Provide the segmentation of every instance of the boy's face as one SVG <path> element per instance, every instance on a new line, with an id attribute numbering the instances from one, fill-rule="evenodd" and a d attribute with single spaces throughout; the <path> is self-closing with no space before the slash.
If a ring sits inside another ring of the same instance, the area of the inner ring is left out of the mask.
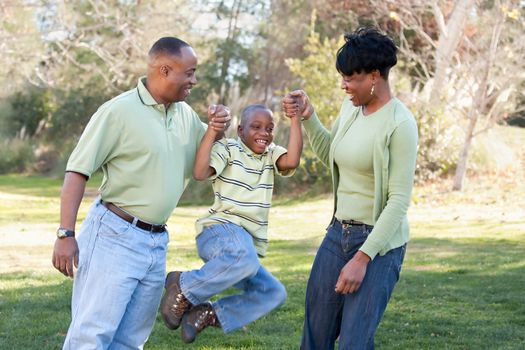
<path id="1" fill-rule="evenodd" d="M 273 133 L 274 125 L 273 116 L 270 110 L 264 109 L 255 109 L 238 127 L 237 133 L 239 137 L 245 145 L 251 149 L 255 154 L 261 154 L 265 152 L 267 147 L 273 142 Z"/>

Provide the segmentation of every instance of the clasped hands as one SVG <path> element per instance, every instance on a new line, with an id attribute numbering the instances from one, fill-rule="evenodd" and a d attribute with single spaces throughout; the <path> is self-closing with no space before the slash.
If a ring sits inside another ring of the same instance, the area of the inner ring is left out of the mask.
<path id="1" fill-rule="evenodd" d="M 220 104 L 216 105 L 215 104 L 208 107 L 208 125 L 211 129 L 217 133 L 224 133 L 229 127 L 231 123 L 231 117 L 229 108 L 225 106 Z"/>
<path id="2" fill-rule="evenodd" d="M 314 111 L 314 109 L 306 93 L 302 90 L 294 90 L 285 95 L 282 101 L 282 109 L 285 115 L 290 118 L 300 116 L 302 120 L 308 120 Z"/>

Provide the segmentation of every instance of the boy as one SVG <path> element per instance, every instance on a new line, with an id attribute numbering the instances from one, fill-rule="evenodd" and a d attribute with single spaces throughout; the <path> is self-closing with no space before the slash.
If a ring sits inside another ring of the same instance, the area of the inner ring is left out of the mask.
<path id="1" fill-rule="evenodd" d="M 197 151 L 193 174 L 196 180 L 212 179 L 215 196 L 215 201 L 207 216 L 196 221 L 198 254 L 205 262 L 201 269 L 184 272 L 173 271 L 168 274 L 165 285 L 166 291 L 161 303 L 161 312 L 166 326 L 171 329 L 182 328 L 182 340 L 187 343 L 193 342 L 197 334 L 208 326 L 221 327 L 226 334 L 257 319 L 283 303 L 286 298 L 285 287 L 260 264 L 258 256 L 265 256 L 267 245 L 267 224 L 273 186 L 274 169 L 282 176 L 291 176 L 299 164 L 302 147 L 301 116 L 291 118 L 291 126 L 288 149 L 272 144 L 274 124 L 272 112 L 264 105 L 250 105 L 242 112 L 240 124 L 237 131 L 238 139 L 222 139 L 214 143 L 215 138 L 220 129 L 212 119 Z M 210 303 L 208 299 L 232 286 L 242 290 L 243 294 L 231 295 Z"/>

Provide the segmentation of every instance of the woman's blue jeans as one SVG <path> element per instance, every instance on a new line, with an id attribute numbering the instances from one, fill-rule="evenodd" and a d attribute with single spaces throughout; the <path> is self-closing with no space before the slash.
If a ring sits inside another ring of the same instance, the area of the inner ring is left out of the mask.
<path id="1" fill-rule="evenodd" d="M 305 319 L 301 346 L 302 350 L 325 350 L 334 348 L 335 341 L 339 336 L 339 349 L 373 349 L 375 333 L 395 285 L 399 279 L 399 275 L 405 252 L 406 245 L 392 250 L 383 256 L 378 255 L 368 264 L 366 274 L 362 283 L 357 292 L 344 295 L 335 292 L 335 286 L 341 270 L 363 244 L 373 227 L 368 225 L 348 226 L 343 227 L 339 221 L 333 220 L 318 251 L 313 264 L 306 291 Z"/>
<path id="2" fill-rule="evenodd" d="M 286 292 L 284 286 L 269 272 L 261 265 L 254 245 L 252 236 L 242 227 L 234 224 L 217 224 L 206 227 L 197 237 L 197 247 L 199 255 L 205 263 L 199 270 L 194 270 L 182 273 L 180 281 L 182 292 L 193 305 L 201 303 L 231 287 L 242 290 L 242 294 L 229 295 L 211 303 L 225 333 L 235 330 L 261 317 L 280 305 L 286 300 Z"/>

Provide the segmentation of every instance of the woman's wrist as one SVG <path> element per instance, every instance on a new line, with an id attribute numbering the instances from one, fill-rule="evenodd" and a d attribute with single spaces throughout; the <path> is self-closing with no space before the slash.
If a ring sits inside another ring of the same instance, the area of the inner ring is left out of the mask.
<path id="1" fill-rule="evenodd" d="M 303 121 L 308 120 L 309 120 L 312 115 L 313 115 L 315 111 L 313 107 L 310 104 L 303 112 L 301 120 Z"/>

